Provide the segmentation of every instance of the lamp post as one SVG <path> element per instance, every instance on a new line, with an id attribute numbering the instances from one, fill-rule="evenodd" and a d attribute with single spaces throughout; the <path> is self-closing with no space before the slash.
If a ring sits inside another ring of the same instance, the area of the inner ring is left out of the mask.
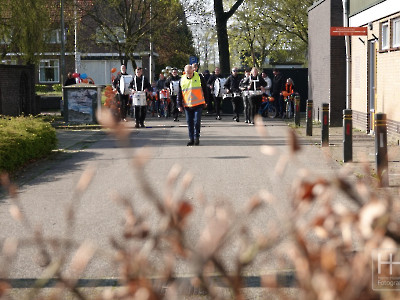
<path id="1" fill-rule="evenodd" d="M 149 52 L 150 50 L 149 59 L 149 81 L 151 85 L 153 81 L 153 74 L 152 76 L 153 68 L 153 51 L 152 34 L 152 2 L 150 2 L 150 39 Z"/>
<path id="2" fill-rule="evenodd" d="M 74 0 L 74 46 L 75 64 L 75 72 L 78 73 L 78 71 L 80 68 L 80 53 L 78 52 L 77 41 L 78 43 L 78 38 L 77 15 L 77 4 L 76 0 Z"/>
<path id="3" fill-rule="evenodd" d="M 61 62 L 60 75 L 60 82 L 63 86 L 64 82 L 65 66 L 65 39 L 64 12 L 64 1 L 66 0 L 60 0 L 60 5 L 61 13 L 60 11 L 61 35 L 61 47 L 60 58 Z"/>

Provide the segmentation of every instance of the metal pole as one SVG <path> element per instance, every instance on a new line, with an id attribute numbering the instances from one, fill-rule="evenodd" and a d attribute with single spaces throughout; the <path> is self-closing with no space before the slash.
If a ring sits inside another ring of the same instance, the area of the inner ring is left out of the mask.
<path id="1" fill-rule="evenodd" d="M 61 62 L 60 71 L 60 82 L 62 86 L 64 84 L 65 64 L 65 42 L 64 15 L 64 0 L 60 0 L 60 8 L 61 10 L 60 14 L 61 39 L 61 49 L 60 58 Z"/>
<path id="2" fill-rule="evenodd" d="M 295 123 L 296 126 L 300 126 L 300 98 L 299 96 L 295 96 L 294 100 L 295 104 L 295 113 L 294 117 Z"/>
<path id="3" fill-rule="evenodd" d="M 308 136 L 312 136 L 312 132 L 313 126 L 312 121 L 313 104 L 313 100 L 307 100 L 306 118 L 306 135 Z"/>
<path id="4" fill-rule="evenodd" d="M 152 66 L 153 62 L 152 55 L 153 50 L 152 39 L 152 6 L 150 1 L 150 43 L 149 47 L 150 52 L 149 57 L 149 80 L 150 84 L 152 84 L 153 78 L 152 71 L 153 73 Z"/>
<path id="5" fill-rule="evenodd" d="M 322 106 L 322 124 L 321 129 L 322 127 L 321 136 L 321 143 L 322 147 L 328 147 L 329 145 L 329 104 L 327 103 L 323 103 Z"/>
<path id="6" fill-rule="evenodd" d="M 377 174 L 380 186 L 382 187 L 386 187 L 389 185 L 388 170 L 388 166 L 387 143 L 387 123 L 386 114 L 381 113 L 377 113 L 375 116 L 375 150 L 377 170 Z"/>
<path id="7" fill-rule="evenodd" d="M 74 0 L 74 46 L 75 64 L 75 72 L 78 73 L 78 71 L 80 68 L 80 53 L 78 53 L 78 49 L 77 45 L 78 39 L 78 34 L 77 29 L 78 31 L 77 24 L 77 5 L 76 0 Z"/>
<path id="8" fill-rule="evenodd" d="M 352 161 L 352 114 L 352 110 L 348 109 L 344 109 L 346 110 L 343 110 L 343 133 L 344 137 L 343 144 L 343 148 L 344 162 Z"/>

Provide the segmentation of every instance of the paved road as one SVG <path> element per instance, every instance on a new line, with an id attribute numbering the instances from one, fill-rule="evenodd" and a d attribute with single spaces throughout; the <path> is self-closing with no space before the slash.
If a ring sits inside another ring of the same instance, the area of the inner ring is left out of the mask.
<path id="1" fill-rule="evenodd" d="M 130 146 L 121 148 L 113 137 L 101 131 L 59 131 L 60 145 L 65 151 L 46 161 L 40 162 L 23 174 L 20 179 L 19 198 L 24 208 L 24 212 L 35 226 L 40 225 L 45 237 L 64 236 L 65 230 L 65 209 L 73 198 L 72 192 L 82 173 L 88 166 L 95 166 L 96 173 L 92 183 L 81 199 L 74 236 L 77 241 L 90 240 L 104 250 L 110 249 L 109 237 L 121 238 L 124 211 L 112 201 L 112 195 L 117 193 L 131 199 L 136 211 L 149 213 L 149 219 L 155 227 L 158 220 L 155 209 L 143 195 L 137 183 L 131 166 L 132 158 L 138 150 L 146 149 L 152 156 L 141 175 L 148 179 L 157 193 L 161 195 L 164 189 L 164 181 L 173 166 L 179 164 L 183 173 L 190 172 L 194 175 L 193 183 L 185 195 L 193 204 L 196 210 L 189 225 L 188 239 L 195 243 L 206 220 L 204 216 L 204 207 L 196 196 L 199 190 L 203 192 L 208 203 L 226 202 L 232 210 L 232 214 L 240 215 L 248 199 L 262 189 L 269 191 L 279 199 L 278 204 L 274 209 L 267 207 L 247 221 L 254 232 L 268 233 L 270 221 L 276 217 L 276 210 L 285 213 L 290 208 L 289 186 L 301 168 L 305 167 L 317 174 L 327 175 L 339 168 L 339 164 L 325 161 L 319 147 L 305 140 L 301 141 L 303 149 L 295 161 L 291 163 L 284 176 L 276 176 L 274 170 L 280 155 L 288 152 L 287 141 L 288 126 L 280 120 L 266 120 L 266 128 L 268 134 L 267 138 L 260 137 L 255 127 L 246 124 L 233 122 L 230 116 L 225 116 L 221 122 L 209 117 L 203 118 L 200 146 L 187 147 L 187 129 L 183 120 L 178 123 L 163 119 L 149 118 L 145 129 L 134 129 L 132 120 L 126 124 L 130 127 Z M 37 278 L 43 270 L 35 265 L 36 251 L 31 248 L 22 248 L 9 274 L 13 278 Z M 3 196 L 0 200 L 0 241 L 12 236 L 22 238 L 31 236 L 30 232 L 15 222 L 9 215 L 10 199 Z M 110 278 L 118 275 L 116 270 L 101 257 L 97 257 L 92 263 L 85 274 L 84 278 Z M 263 271 L 283 268 L 274 258 L 274 253 L 268 253 L 260 259 L 260 264 L 248 273 L 259 274 L 261 265 Z M 263 145 L 273 146 L 277 150 L 277 154 L 270 156 L 263 155 L 260 150 Z M 177 274 L 187 274 L 191 272 L 189 268 L 183 264 L 178 267 Z M 237 245 L 233 245 L 224 253 L 228 257 L 232 256 L 237 249 Z"/>

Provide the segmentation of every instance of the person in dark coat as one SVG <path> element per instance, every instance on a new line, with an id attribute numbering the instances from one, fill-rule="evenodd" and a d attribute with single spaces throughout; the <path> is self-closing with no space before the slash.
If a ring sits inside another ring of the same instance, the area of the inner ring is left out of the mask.
<path id="1" fill-rule="evenodd" d="M 132 83 L 131 81 L 130 88 L 132 89 L 133 93 L 138 92 L 144 92 L 148 93 L 152 88 L 151 85 L 146 77 L 144 77 L 142 68 L 138 67 L 137 69 L 136 67 L 136 74 L 133 78 Z M 144 127 L 145 127 L 144 123 L 146 116 L 147 109 L 147 105 L 136 105 L 134 106 L 135 116 L 135 128 Z"/>
<path id="2" fill-rule="evenodd" d="M 208 99 L 207 106 L 207 112 L 205 112 L 209 115 L 213 113 L 213 99 L 211 95 L 211 90 L 209 86 L 207 86 L 207 93 L 206 98 Z M 209 82 L 207 81 L 209 80 L 211 75 L 209 71 L 207 69 L 202 72 L 205 82 Z"/>
<path id="3" fill-rule="evenodd" d="M 207 84 L 210 88 L 211 89 L 214 101 L 214 105 L 216 113 L 216 118 L 217 120 L 221 120 L 221 111 L 222 97 L 219 95 L 215 95 L 214 91 L 215 85 L 216 80 L 222 79 L 223 77 L 224 76 L 220 73 L 220 69 L 221 68 L 217 67 L 215 69 L 215 74 L 211 75 L 208 81 L 207 80 Z"/>
<path id="4" fill-rule="evenodd" d="M 276 108 L 278 112 L 278 116 L 276 117 L 281 117 L 283 116 L 284 108 L 284 102 L 281 92 L 285 89 L 285 85 L 286 81 L 285 79 L 279 70 L 280 69 L 273 69 L 272 90 L 272 96 L 275 100 L 275 102 L 277 106 Z"/>
<path id="5" fill-rule="evenodd" d="M 67 80 L 65 82 L 64 86 L 67 86 L 76 84 L 76 79 L 73 77 L 71 72 L 70 71 L 67 75 Z"/>
<path id="6" fill-rule="evenodd" d="M 170 93 L 171 105 L 172 105 L 171 109 L 173 117 L 174 122 L 175 122 L 179 121 L 178 116 L 179 116 L 179 112 L 177 104 L 177 97 L 179 90 L 179 83 L 181 78 L 178 74 L 178 72 L 177 68 L 172 68 L 171 76 L 166 79 L 165 83 L 165 87 L 169 89 L 170 89 Z"/>
<path id="7" fill-rule="evenodd" d="M 239 117 L 240 101 L 241 103 L 242 99 L 240 96 L 241 92 L 240 87 L 241 78 L 238 74 L 238 69 L 233 67 L 231 75 L 227 78 L 227 80 L 224 85 L 224 88 L 228 90 L 229 91 L 227 92 L 232 94 L 232 98 L 231 98 L 234 115 L 233 119 L 237 122 L 239 122 Z"/>
<path id="8" fill-rule="evenodd" d="M 125 65 L 121 65 L 120 69 L 121 71 L 114 80 L 112 85 L 114 90 L 118 91 L 117 92 L 120 104 L 120 110 L 121 120 L 126 121 L 127 111 L 128 111 L 129 99 L 129 95 L 125 95 L 121 93 L 120 86 L 121 75 L 128 75 L 126 71 L 126 67 Z"/>

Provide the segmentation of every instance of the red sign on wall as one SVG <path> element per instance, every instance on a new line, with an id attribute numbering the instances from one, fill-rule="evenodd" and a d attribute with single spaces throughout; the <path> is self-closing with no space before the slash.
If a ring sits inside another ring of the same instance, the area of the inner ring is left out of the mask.
<path id="1" fill-rule="evenodd" d="M 367 35 L 367 27 L 331 27 L 330 30 L 330 35 L 333 36 L 344 36 L 363 35 Z"/>

